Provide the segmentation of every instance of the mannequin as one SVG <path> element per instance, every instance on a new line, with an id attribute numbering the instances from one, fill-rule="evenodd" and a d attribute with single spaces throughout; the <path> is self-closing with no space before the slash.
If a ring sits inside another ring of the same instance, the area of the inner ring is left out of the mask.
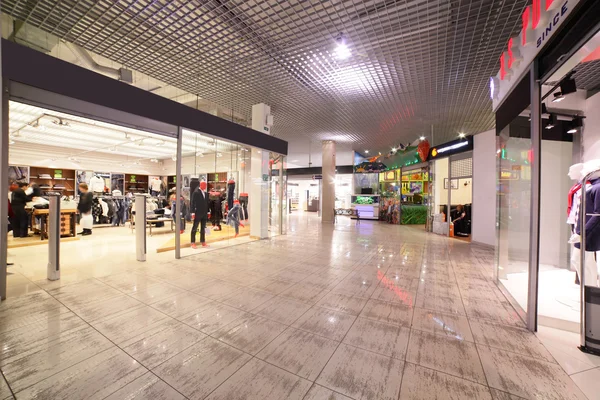
<path id="1" fill-rule="evenodd" d="M 580 180 L 583 180 L 588 174 L 592 173 L 589 177 L 586 183 L 586 214 L 584 219 L 586 234 L 585 281 L 585 286 L 598 286 L 598 269 L 596 259 L 600 250 L 600 217 L 592 214 L 600 214 L 600 160 L 592 160 L 584 164 L 580 174 Z M 573 214 L 573 209 L 575 209 L 575 215 L 574 220 L 570 218 L 567 222 L 575 222 L 575 233 L 579 235 L 581 231 L 579 219 L 582 211 L 580 206 L 581 188 L 574 194 L 573 207 L 570 214 Z M 579 238 L 573 236 L 571 242 L 575 242 L 575 248 L 580 249 Z M 572 252 L 572 257 L 580 257 L 579 251 Z M 577 268 L 579 263 L 579 258 L 576 258 L 578 263 L 574 266 Z"/>
<path id="2" fill-rule="evenodd" d="M 153 177 L 150 183 L 150 186 L 151 194 L 154 198 L 155 197 L 159 196 L 161 194 L 162 182 L 159 178 L 160 177 L 154 176 L 156 177 Z"/>
<path id="3" fill-rule="evenodd" d="M 228 181 L 227 192 L 227 202 L 228 210 L 231 210 L 233 207 L 235 191 L 235 182 L 233 178 L 232 178 Z"/>
<path id="4" fill-rule="evenodd" d="M 203 247 L 208 247 L 205 241 L 205 232 L 208 215 L 209 205 L 209 197 L 206 191 L 207 185 L 205 181 L 199 182 L 199 187 L 191 194 L 191 208 L 193 224 L 191 235 L 191 247 L 195 249 L 197 248 L 195 241 L 196 236 L 196 232 L 198 229 L 198 225 L 200 225 L 200 242 Z"/>

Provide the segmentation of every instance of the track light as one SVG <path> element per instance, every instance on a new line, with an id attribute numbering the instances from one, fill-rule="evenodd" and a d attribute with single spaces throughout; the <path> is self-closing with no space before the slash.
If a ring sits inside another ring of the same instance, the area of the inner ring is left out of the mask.
<path id="1" fill-rule="evenodd" d="M 553 98 L 552 102 L 559 102 L 564 100 L 565 98 L 565 97 L 562 92 L 559 91 L 554 93 L 554 100 Z"/>
<path id="2" fill-rule="evenodd" d="M 458 137 L 462 139 L 464 139 L 466 136 L 466 134 L 461 132 L 462 133 L 459 133 Z"/>
<path id="3" fill-rule="evenodd" d="M 545 129 L 549 129 L 547 130 L 553 129 L 556 125 L 557 121 L 557 117 L 556 114 L 550 114 L 550 120 L 546 126 Z"/>
<path id="4" fill-rule="evenodd" d="M 566 133 L 573 134 L 577 133 L 578 129 L 582 127 L 583 125 L 583 118 L 581 117 L 574 117 L 571 123 L 570 124 L 570 129 Z"/>
<path id="5" fill-rule="evenodd" d="M 136 138 L 135 137 L 131 135 L 126 133 L 125 135 L 125 139 L 128 140 L 132 141 L 132 142 L 136 141 Z"/>
<path id="6" fill-rule="evenodd" d="M 560 85 L 560 91 L 563 96 L 573 93 L 577 91 L 576 81 L 572 78 L 572 73 L 568 75 L 560 82 L 559 87 Z"/>

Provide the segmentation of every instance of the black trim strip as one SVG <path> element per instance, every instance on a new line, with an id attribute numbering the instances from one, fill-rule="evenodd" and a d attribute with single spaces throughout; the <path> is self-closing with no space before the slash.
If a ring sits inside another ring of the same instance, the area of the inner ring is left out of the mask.
<path id="1" fill-rule="evenodd" d="M 317 175 L 322 173 L 322 167 L 311 167 L 309 168 L 297 168 L 287 169 L 287 175 L 290 176 L 295 175 L 293 176 L 302 175 Z M 353 165 L 347 165 L 345 166 L 336 166 L 337 174 L 353 174 Z"/>
<path id="2" fill-rule="evenodd" d="M 496 136 L 526 109 L 530 104 L 530 75 L 528 72 L 503 102 L 497 110 L 495 115 L 496 119 Z"/>
<path id="3" fill-rule="evenodd" d="M 79 100 L 175 126 L 180 126 L 184 128 L 227 140 L 287 155 L 288 151 L 288 143 L 283 140 L 251 129 L 173 101 L 53 57 L 6 40 L 2 38 L 2 76 L 9 80 Z"/>

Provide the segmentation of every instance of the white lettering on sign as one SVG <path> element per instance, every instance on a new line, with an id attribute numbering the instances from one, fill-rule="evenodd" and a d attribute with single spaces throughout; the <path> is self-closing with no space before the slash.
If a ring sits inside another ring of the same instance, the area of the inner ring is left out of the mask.
<path id="1" fill-rule="evenodd" d="M 460 148 L 468 145 L 470 143 L 467 141 L 463 141 L 465 142 L 459 142 L 459 143 L 444 147 L 437 149 L 437 153 L 440 154 L 445 152 L 448 151 Z"/>
<path id="2" fill-rule="evenodd" d="M 533 0 L 532 5 L 525 8 L 521 18 L 521 32 L 519 36 L 510 38 L 507 44 L 507 49 L 500 56 L 500 69 L 495 77 L 490 82 L 490 95 L 493 101 L 493 108 L 495 112 L 514 87 L 528 71 L 530 65 L 543 47 L 566 19 L 579 0 Z"/>

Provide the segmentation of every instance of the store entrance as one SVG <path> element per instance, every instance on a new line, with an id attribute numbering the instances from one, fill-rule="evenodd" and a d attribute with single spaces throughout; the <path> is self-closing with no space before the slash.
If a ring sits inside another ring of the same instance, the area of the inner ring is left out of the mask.
<path id="1" fill-rule="evenodd" d="M 158 249 L 174 237 L 175 231 L 169 200 L 169 185 L 174 181 L 175 169 L 166 169 L 165 160 L 169 160 L 177 153 L 177 138 L 122 126 L 14 101 L 9 102 L 9 182 L 12 192 L 8 195 L 12 205 L 23 218 L 11 220 L 12 232 L 7 236 L 9 261 L 15 264 L 9 268 L 8 290 L 11 294 L 11 281 L 16 281 L 20 276 L 40 285 L 45 285 L 48 245 L 48 196 L 55 193 L 61 197 L 61 282 L 97 276 L 129 268 L 136 262 L 134 229 L 146 229 L 147 260 L 158 259 Z M 145 196 L 147 227 L 136 227 L 133 218 L 136 212 L 135 197 L 138 193 Z M 88 204 L 83 211 L 79 206 L 83 198 Z M 21 206 L 20 193 L 26 194 L 25 203 Z M 175 253 L 171 252 L 164 259 L 172 259 Z"/>
<path id="2" fill-rule="evenodd" d="M 586 195 L 587 203 L 585 212 L 586 242 L 585 265 L 585 286 L 599 287 L 600 242 L 592 227 L 597 223 L 600 209 L 595 203 L 595 191 L 600 185 L 600 120 L 600 47 L 600 31 L 583 46 L 555 73 L 542 84 L 542 141 L 540 195 L 540 236 L 538 302 L 538 321 L 540 325 L 579 332 L 581 299 L 580 222 L 581 186 L 586 175 Z"/>

